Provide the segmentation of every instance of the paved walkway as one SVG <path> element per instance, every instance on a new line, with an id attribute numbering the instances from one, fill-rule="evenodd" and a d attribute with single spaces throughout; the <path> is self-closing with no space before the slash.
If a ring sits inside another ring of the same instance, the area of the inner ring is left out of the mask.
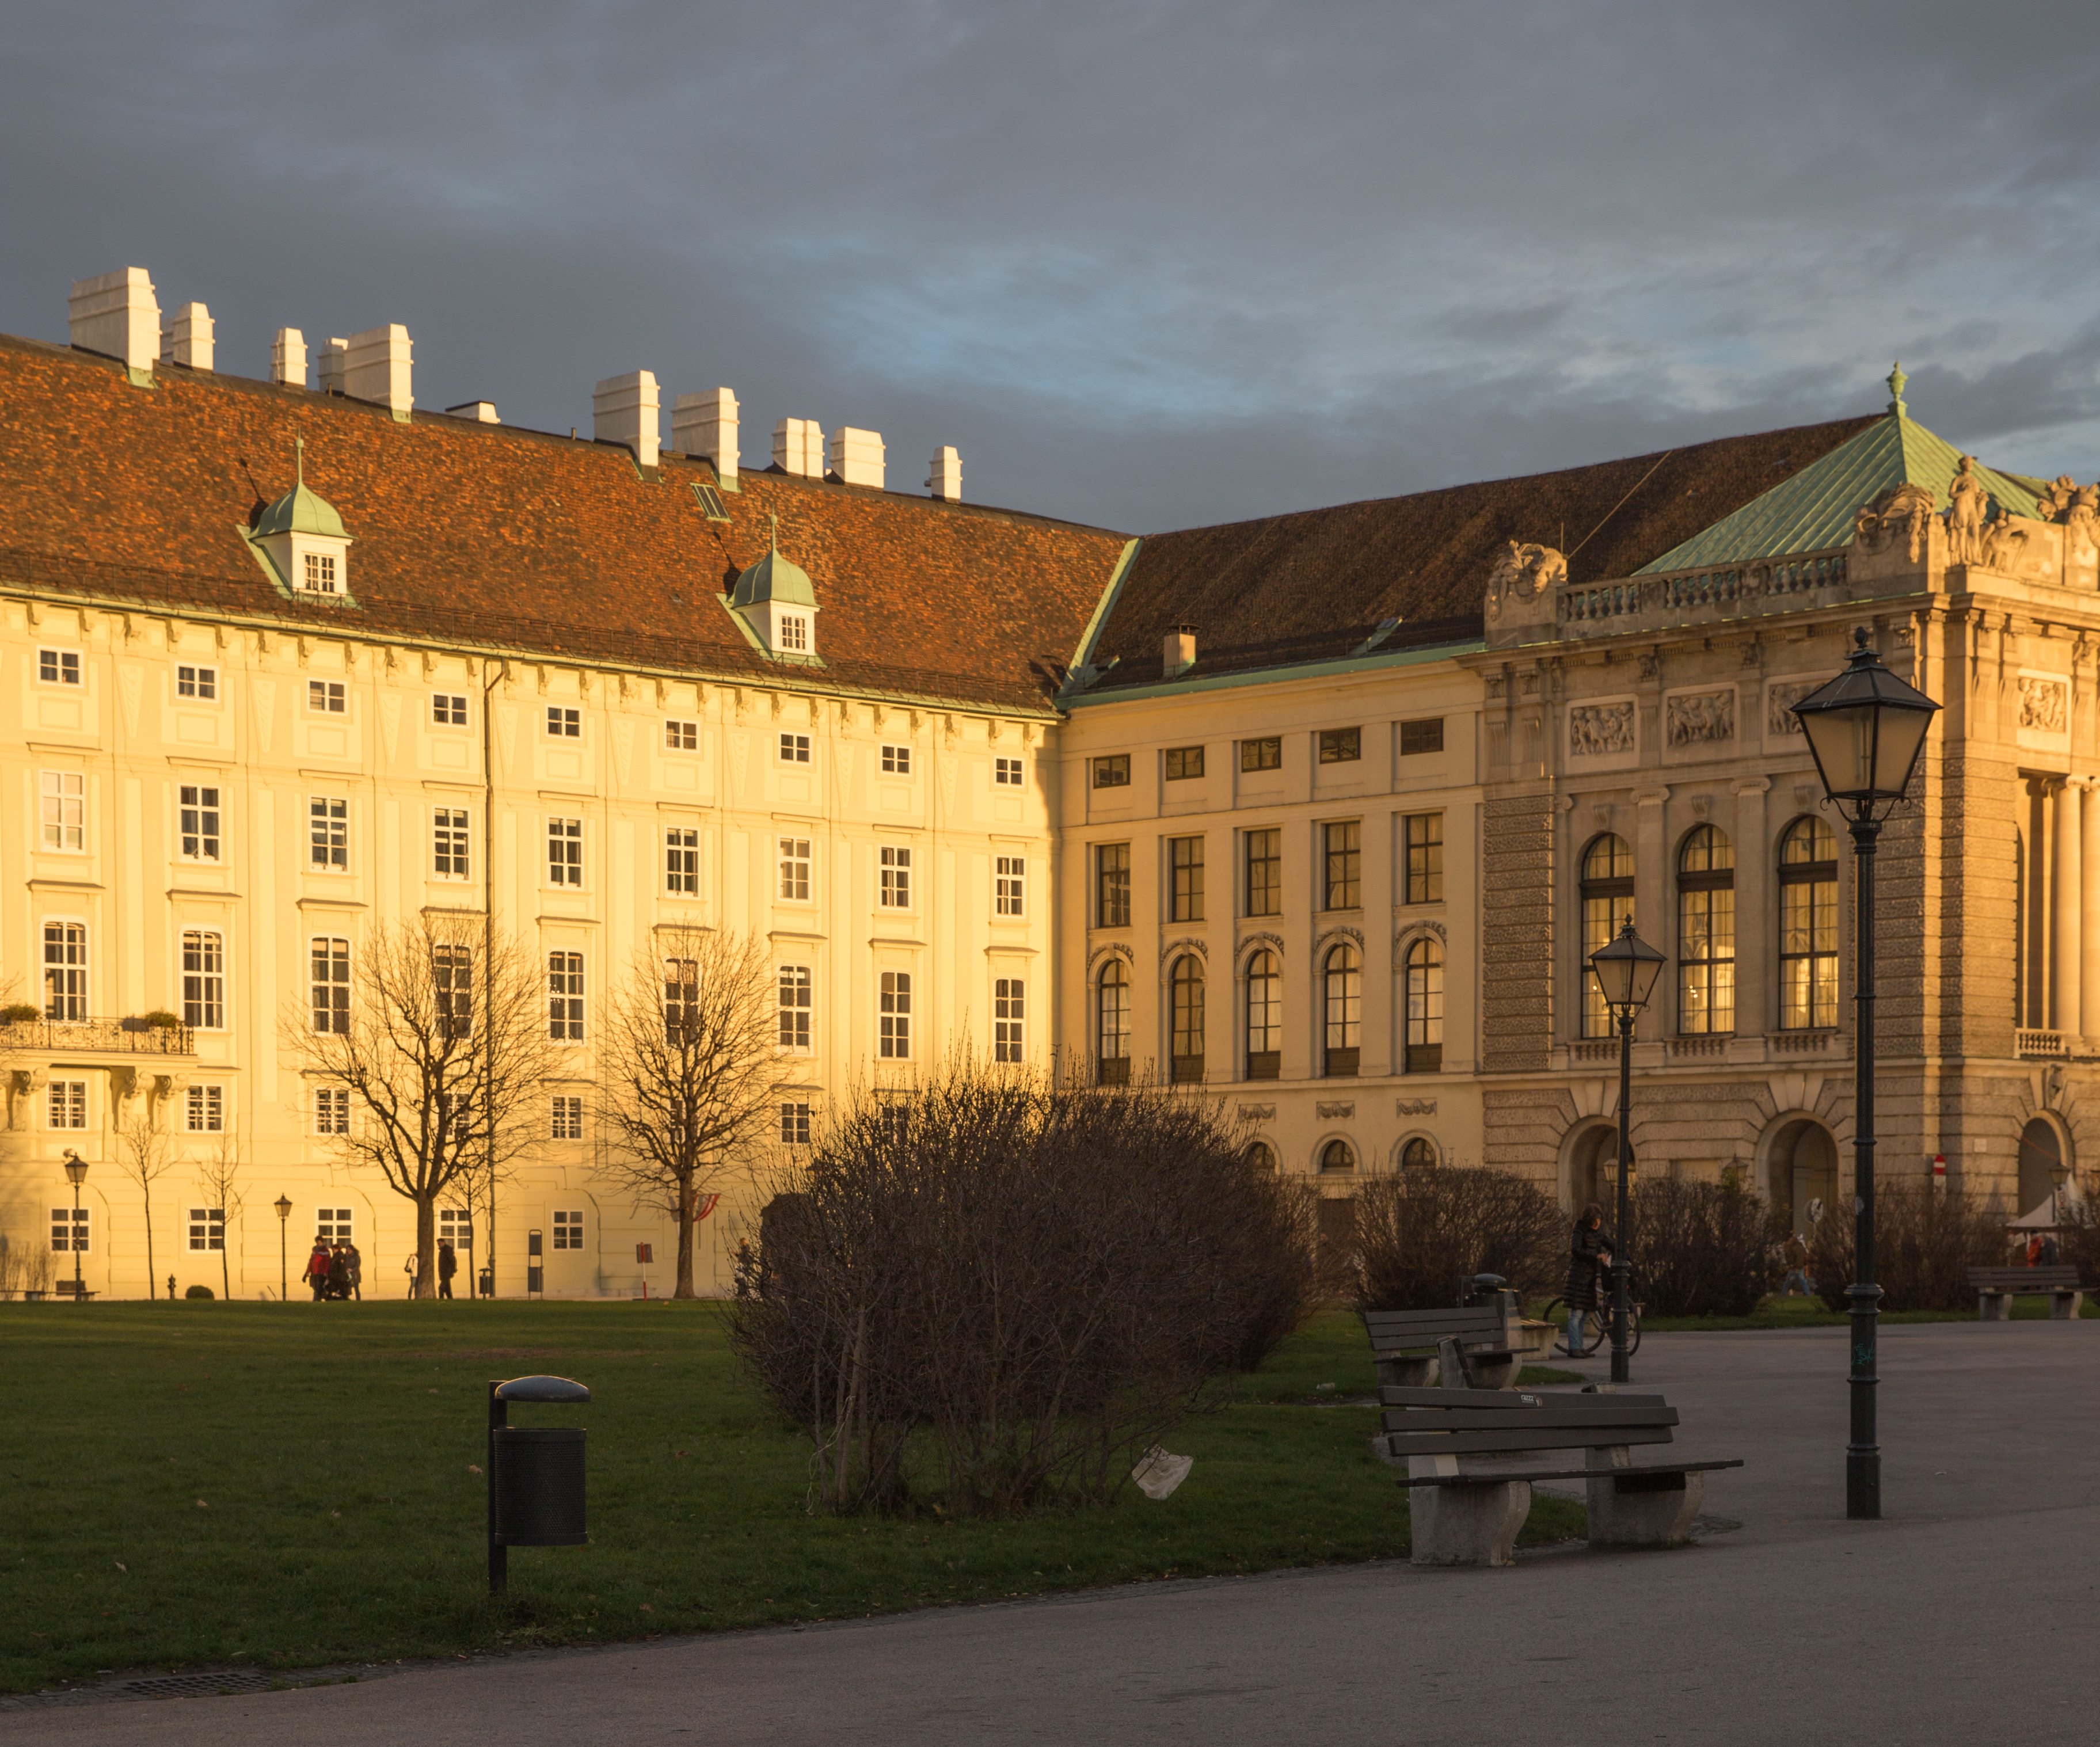
<path id="1" fill-rule="evenodd" d="M 426 1744 L 708 1744 L 1193 1743 L 1407 1742 L 1410 1747 L 1476 1747 L 1484 1740 L 1773 1747 L 1853 1736 L 1890 1747 L 2011 1740 L 2033 1747 L 2100 1740 L 2100 1686 L 2089 1643 L 2100 1577 L 2100 1322 L 1896 1326 L 1882 1331 L 1886 1522 L 1843 1521 L 1844 1330 L 1649 1337 L 1635 1372 L 1683 1406 L 1685 1452 L 1750 1458 L 1710 1485 L 1707 1510 L 1745 1524 L 1692 1550 L 1662 1554 L 1542 1553 L 1510 1571 L 1429 1572 L 1400 1564 L 1096 1592 L 1086 1596 L 405 1673 L 371 1683 L 244 1697 L 19 1710 L 0 1719 L 4 1742 L 270 1747 L 295 1740 Z"/>

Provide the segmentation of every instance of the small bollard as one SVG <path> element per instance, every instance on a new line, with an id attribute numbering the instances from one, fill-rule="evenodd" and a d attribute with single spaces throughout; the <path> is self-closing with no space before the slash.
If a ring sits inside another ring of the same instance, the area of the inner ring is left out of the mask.
<path id="1" fill-rule="evenodd" d="M 591 1401 L 589 1387 L 570 1379 L 536 1374 L 489 1384 L 487 1462 L 488 1582 L 491 1595 L 503 1594 L 507 1584 L 507 1551 L 510 1546 L 585 1545 L 585 1432 L 581 1427 L 510 1427 L 506 1422 L 510 1402 L 580 1405 Z"/>

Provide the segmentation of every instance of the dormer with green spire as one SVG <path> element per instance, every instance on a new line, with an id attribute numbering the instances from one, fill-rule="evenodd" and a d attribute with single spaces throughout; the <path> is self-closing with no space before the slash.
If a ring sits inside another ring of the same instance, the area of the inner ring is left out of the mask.
<path id="1" fill-rule="evenodd" d="M 266 506 L 254 527 L 244 532 L 280 588 L 286 594 L 342 600 L 348 598 L 347 549 L 353 542 L 335 508 L 303 483 L 303 439 L 295 439 L 295 483 L 293 488 Z"/>
<path id="2" fill-rule="evenodd" d="M 731 593 L 723 599 L 757 647 L 781 660 L 816 662 L 814 622 L 819 609 L 809 574 L 779 551 L 778 518 L 774 516 L 768 554 L 739 575 Z"/>

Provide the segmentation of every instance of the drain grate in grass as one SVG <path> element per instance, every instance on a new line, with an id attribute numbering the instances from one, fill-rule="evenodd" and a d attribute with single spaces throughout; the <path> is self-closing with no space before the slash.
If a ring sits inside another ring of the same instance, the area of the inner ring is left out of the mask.
<path id="1" fill-rule="evenodd" d="M 126 1695 L 139 1697 L 165 1698 L 232 1695 L 269 1690 L 273 1683 L 271 1675 L 257 1670 L 223 1674 L 210 1674 L 153 1677 L 126 1682 L 122 1689 Z"/>

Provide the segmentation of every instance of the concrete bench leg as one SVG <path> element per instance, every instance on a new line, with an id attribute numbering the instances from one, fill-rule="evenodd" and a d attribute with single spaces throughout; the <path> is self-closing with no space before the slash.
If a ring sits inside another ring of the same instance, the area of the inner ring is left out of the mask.
<path id="1" fill-rule="evenodd" d="M 1527 1482 L 1485 1480 L 1480 1485 L 1414 1488 L 1411 1495 L 1411 1563 L 1421 1566 L 1513 1566 L 1515 1541 L 1529 1513 L 1533 1489 Z"/>
<path id="2" fill-rule="evenodd" d="M 1587 1481 L 1590 1542 L 1592 1545 L 1666 1547 L 1686 1544 L 1703 1499 L 1704 1472 L 1647 1474 L 1622 1470 L 1596 1474 Z"/>
<path id="3" fill-rule="evenodd" d="M 1522 1356 L 1514 1353 L 1506 1358 L 1487 1358 L 1475 1354 L 1470 1360 L 1476 1388 L 1501 1390 L 1514 1387 L 1522 1365 Z"/>
<path id="4" fill-rule="evenodd" d="M 2082 1291 L 2054 1292 L 2051 1296 L 2051 1315 L 2054 1320 L 2076 1320 L 2081 1313 L 2083 1295 Z"/>
<path id="5" fill-rule="evenodd" d="M 1423 1355 L 1379 1358 L 1375 1362 L 1378 1378 L 1382 1385 L 1410 1387 L 1436 1387 L 1439 1378 L 1439 1361 L 1433 1356 Z"/>
<path id="6" fill-rule="evenodd" d="M 2012 1298 L 2010 1294 L 1979 1292 L 1979 1321 L 2010 1321 Z"/>

